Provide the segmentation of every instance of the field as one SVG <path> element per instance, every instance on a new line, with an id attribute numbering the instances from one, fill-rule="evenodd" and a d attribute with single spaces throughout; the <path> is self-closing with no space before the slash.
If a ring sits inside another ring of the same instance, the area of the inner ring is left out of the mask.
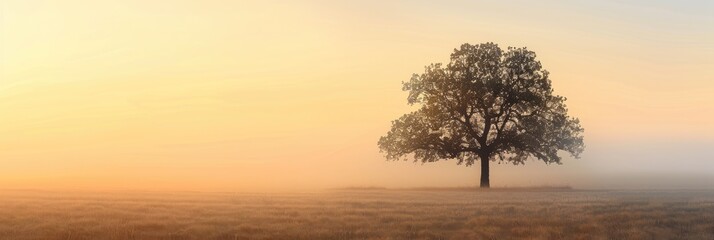
<path id="1" fill-rule="evenodd" d="M 483 239 L 714 239 L 714 191 L 602 191 L 540 190 L 476 191 L 465 189 L 439 190 L 432 189 L 412 190 L 337 190 L 296 194 L 161 192 L 94 192 L 0 191 L 0 240 L 38 239 L 164 239 L 169 240 L 192 239 Z"/>

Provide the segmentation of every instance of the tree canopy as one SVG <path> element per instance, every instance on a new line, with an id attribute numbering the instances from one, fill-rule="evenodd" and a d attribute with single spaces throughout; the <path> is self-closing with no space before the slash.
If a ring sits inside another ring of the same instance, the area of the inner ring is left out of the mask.
<path id="1" fill-rule="evenodd" d="M 407 103 L 421 107 L 393 121 L 391 130 L 378 141 L 379 149 L 391 160 L 412 158 L 416 161 L 433 162 L 442 159 L 455 159 L 458 164 L 472 165 L 477 160 L 484 161 L 488 169 L 488 161 L 503 161 L 521 165 L 530 157 L 549 163 L 562 163 L 558 151 L 566 151 L 576 158 L 584 150 L 583 131 L 578 119 L 569 116 L 564 97 L 554 94 L 549 74 L 536 59 L 536 53 L 525 48 L 509 48 L 505 51 L 492 42 L 474 45 L 464 44 L 453 52 L 447 65 L 438 63 L 426 66 L 423 74 L 414 74 L 408 82 L 403 82 L 403 90 L 409 92 Z M 483 184 L 484 166 L 482 162 L 482 188 Z"/>

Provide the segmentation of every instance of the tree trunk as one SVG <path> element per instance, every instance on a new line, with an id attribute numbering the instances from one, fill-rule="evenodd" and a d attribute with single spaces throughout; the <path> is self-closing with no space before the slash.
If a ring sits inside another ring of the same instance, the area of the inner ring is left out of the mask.
<path id="1" fill-rule="evenodd" d="M 481 156 L 481 170 L 480 187 L 483 188 L 490 188 L 490 182 L 489 177 L 490 171 L 489 167 L 490 162 L 488 157 L 484 156 Z"/>

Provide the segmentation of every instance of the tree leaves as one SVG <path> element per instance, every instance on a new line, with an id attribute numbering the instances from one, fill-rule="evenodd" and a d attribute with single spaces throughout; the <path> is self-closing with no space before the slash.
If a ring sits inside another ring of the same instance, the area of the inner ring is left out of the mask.
<path id="1" fill-rule="evenodd" d="M 483 156 L 490 160 L 506 161 L 515 164 L 521 164 L 531 157 L 550 163 L 560 164 L 559 151 L 565 151 L 577 158 L 584 148 L 582 132 L 578 119 L 568 116 L 564 97 L 554 95 L 548 73 L 536 59 L 536 54 L 524 48 L 509 48 L 504 52 L 494 42 L 475 45 L 465 44 L 452 52 L 449 65 L 433 64 L 426 66 L 423 74 L 414 74 L 409 81 L 403 83 L 403 90 L 409 92 L 408 104 L 422 106 L 419 110 L 407 114 L 392 122 L 392 129 L 377 142 L 381 150 L 389 160 L 406 159 L 409 155 L 416 161 L 431 162 L 443 159 L 454 159 L 460 164 L 470 165 Z"/>

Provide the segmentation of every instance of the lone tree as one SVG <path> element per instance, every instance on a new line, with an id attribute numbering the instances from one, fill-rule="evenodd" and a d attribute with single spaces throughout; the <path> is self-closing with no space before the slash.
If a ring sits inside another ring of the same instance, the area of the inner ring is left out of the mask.
<path id="1" fill-rule="evenodd" d="M 408 104 L 421 106 L 418 110 L 408 113 L 393 121 L 391 130 L 379 140 L 378 145 L 388 160 L 413 158 L 415 162 L 433 162 L 443 159 L 455 159 L 458 164 L 473 165 L 477 159 L 481 161 L 480 188 L 489 188 L 489 165 L 491 161 L 509 162 L 515 165 L 522 164 L 531 157 L 548 163 L 562 164 L 558 151 L 566 151 L 576 158 L 584 150 L 583 131 L 578 119 L 568 116 L 564 97 L 554 95 L 549 74 L 536 59 L 536 54 L 524 48 L 509 48 L 506 52 L 493 43 L 484 43 L 479 45 L 464 44 L 450 55 L 450 63 L 445 66 L 439 63 L 427 66 L 422 74 L 413 74 L 409 82 L 403 82 L 403 90 L 409 92 Z"/>

